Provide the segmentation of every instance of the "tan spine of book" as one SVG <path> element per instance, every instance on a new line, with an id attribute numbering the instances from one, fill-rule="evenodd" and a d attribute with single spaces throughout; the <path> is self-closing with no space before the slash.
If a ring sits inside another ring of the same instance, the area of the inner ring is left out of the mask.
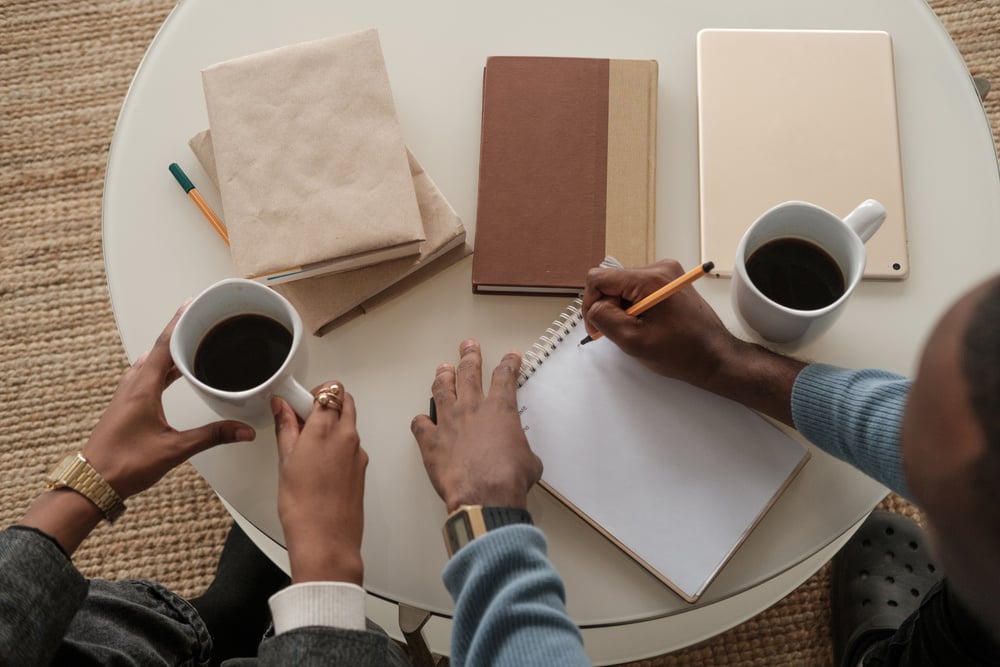
<path id="1" fill-rule="evenodd" d="M 606 254 L 614 257 L 627 267 L 642 266 L 655 260 L 655 185 L 657 98 L 658 69 L 656 61 L 611 60 L 609 64 L 609 94 L 607 184 L 605 238 Z"/>

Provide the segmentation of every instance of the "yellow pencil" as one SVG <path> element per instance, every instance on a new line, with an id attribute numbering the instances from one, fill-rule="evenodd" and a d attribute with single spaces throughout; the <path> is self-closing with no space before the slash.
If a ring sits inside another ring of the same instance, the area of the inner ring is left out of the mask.
<path id="1" fill-rule="evenodd" d="M 691 270 L 637 302 L 626 310 L 626 314 L 633 316 L 640 315 L 708 273 L 714 268 L 714 262 L 709 261 Z M 603 336 L 600 332 L 596 332 L 592 335 L 589 335 L 582 340 L 580 345 L 584 345 Z"/>
<path id="2" fill-rule="evenodd" d="M 212 225 L 215 230 L 228 246 L 229 242 L 228 234 L 224 225 L 205 201 L 185 173 L 177 163 L 170 163 L 169 170 L 183 189 L 194 202 L 204 216 Z"/>

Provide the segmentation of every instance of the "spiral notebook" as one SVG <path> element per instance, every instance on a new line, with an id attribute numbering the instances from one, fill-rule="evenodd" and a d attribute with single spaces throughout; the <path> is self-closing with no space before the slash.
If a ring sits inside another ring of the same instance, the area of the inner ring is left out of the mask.
<path id="1" fill-rule="evenodd" d="M 810 456 L 804 445 L 755 412 L 739 404 L 681 382 L 651 372 L 605 337 L 579 347 L 584 331 L 579 299 L 571 303 L 524 356 L 517 391 L 522 424 L 532 448 L 545 464 L 540 485 L 689 603 L 697 600 Z"/>

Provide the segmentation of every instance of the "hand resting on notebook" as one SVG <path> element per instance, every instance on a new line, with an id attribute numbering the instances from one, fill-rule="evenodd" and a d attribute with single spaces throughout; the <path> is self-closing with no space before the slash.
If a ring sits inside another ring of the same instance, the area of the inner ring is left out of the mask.
<path id="1" fill-rule="evenodd" d="M 726 327 L 708 303 L 701 297 L 693 286 L 689 286 L 638 317 L 628 315 L 625 311 L 631 303 L 638 301 L 684 273 L 684 269 L 676 260 L 667 259 L 639 269 L 594 268 L 589 271 L 583 301 L 584 322 L 588 333 L 600 332 L 656 373 L 683 381 L 744 404 L 792 426 L 791 393 L 796 376 L 805 364 L 773 353 L 761 346 L 738 339 Z"/>
<path id="2" fill-rule="evenodd" d="M 442 578 L 455 603 L 455 624 L 451 633 L 451 665 L 589 665 L 579 630 L 566 611 L 564 583 L 548 559 L 543 531 L 533 525 L 527 507 L 528 490 L 541 478 L 542 462 L 530 447 L 521 425 L 516 395 L 522 355 L 512 351 L 502 357 L 484 394 L 481 350 L 477 340 L 465 339 L 459 346 L 459 364 L 441 363 L 436 369 L 431 388 L 437 420 L 426 414 L 417 415 L 411 423 L 430 482 L 445 503 L 449 515 L 444 530 L 450 558 Z M 464 523 L 466 530 L 460 531 L 454 526 Z"/>
<path id="3" fill-rule="evenodd" d="M 541 478 L 542 462 L 531 450 L 520 424 L 516 399 L 516 382 L 521 362 L 520 354 L 514 351 L 505 354 L 493 372 L 488 393 L 484 395 L 482 381 L 482 358 L 479 343 L 474 340 L 465 340 L 459 348 L 461 358 L 457 367 L 445 362 L 437 367 L 431 391 L 440 417 L 435 425 L 428 415 L 419 415 L 412 420 L 411 429 L 418 442 L 428 475 L 435 489 L 451 512 L 461 505 L 475 505 L 526 508 L 528 490 Z"/>

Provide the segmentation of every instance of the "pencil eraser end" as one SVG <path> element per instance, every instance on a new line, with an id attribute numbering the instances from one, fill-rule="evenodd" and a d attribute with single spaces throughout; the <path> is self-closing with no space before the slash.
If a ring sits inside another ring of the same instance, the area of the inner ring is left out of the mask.
<path id="1" fill-rule="evenodd" d="M 168 166 L 169 170 L 186 193 L 195 188 L 193 184 L 181 168 L 177 163 L 172 163 Z"/>

